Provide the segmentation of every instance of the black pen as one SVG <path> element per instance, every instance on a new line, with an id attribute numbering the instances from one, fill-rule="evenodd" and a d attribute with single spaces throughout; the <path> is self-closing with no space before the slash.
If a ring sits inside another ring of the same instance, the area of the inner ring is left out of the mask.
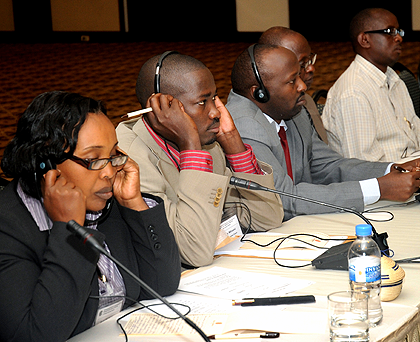
<path id="1" fill-rule="evenodd" d="M 301 296 L 275 297 L 269 298 L 247 298 L 240 300 L 232 300 L 232 305 L 237 306 L 235 305 L 248 306 L 259 306 L 278 305 L 297 304 L 314 303 L 316 298 L 312 295 L 303 295 Z"/>

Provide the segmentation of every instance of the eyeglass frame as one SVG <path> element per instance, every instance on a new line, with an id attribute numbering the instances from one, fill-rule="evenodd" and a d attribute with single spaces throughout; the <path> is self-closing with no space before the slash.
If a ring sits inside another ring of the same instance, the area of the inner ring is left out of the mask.
<path id="1" fill-rule="evenodd" d="M 393 37 L 396 37 L 398 33 L 401 37 L 404 37 L 405 35 L 405 31 L 402 29 L 398 29 L 394 27 L 392 28 L 383 29 L 377 30 L 366 31 L 363 33 L 380 33 L 389 35 Z M 395 34 L 394 35 L 391 31 L 395 32 Z"/>
<path id="2" fill-rule="evenodd" d="M 96 171 L 104 169 L 108 164 L 110 162 L 113 167 L 120 167 L 125 165 L 128 159 L 128 155 L 125 154 L 120 151 L 118 151 L 118 155 L 108 158 L 97 158 L 91 159 L 87 158 L 85 159 L 72 155 L 66 155 L 67 159 L 71 160 L 76 163 L 86 168 L 86 169 Z M 92 163 L 99 161 L 103 161 L 101 160 L 107 160 L 107 162 L 101 168 L 97 169 L 92 169 Z M 121 157 L 125 157 L 125 161 L 120 165 L 116 166 L 112 165 L 112 161 Z"/>
<path id="3" fill-rule="evenodd" d="M 303 68 L 306 72 L 306 70 L 310 65 L 314 65 L 316 63 L 317 55 L 316 53 L 312 53 L 309 55 L 309 59 L 304 63 L 301 63 L 300 65 L 302 70 Z"/>

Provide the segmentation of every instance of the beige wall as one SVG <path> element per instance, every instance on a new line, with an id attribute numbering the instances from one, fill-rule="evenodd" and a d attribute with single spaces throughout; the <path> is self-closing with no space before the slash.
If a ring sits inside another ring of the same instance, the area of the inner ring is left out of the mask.
<path id="1" fill-rule="evenodd" d="M 237 28 L 238 32 L 262 32 L 273 26 L 284 26 L 289 27 L 289 13 L 288 0 L 236 0 Z M 420 0 L 412 0 L 412 29 L 415 31 L 420 31 Z"/>
<path id="2" fill-rule="evenodd" d="M 51 0 L 52 26 L 54 31 L 120 31 L 120 26 L 118 0 Z"/>
<path id="3" fill-rule="evenodd" d="M 415 31 L 420 31 L 420 0 L 412 0 L 412 29 Z"/>
<path id="4" fill-rule="evenodd" d="M 273 26 L 282 26 L 289 27 L 289 11 L 288 0 L 236 0 L 237 31 L 242 32 L 262 32 Z"/>
<path id="5" fill-rule="evenodd" d="M 52 19 L 54 31 L 119 31 L 120 27 L 118 3 L 118 0 L 51 0 Z M 239 32 L 261 32 L 272 26 L 279 25 L 289 27 L 289 15 L 288 0 L 236 0 L 237 12 L 237 28 Z M 14 31 L 13 4 L 12 0 L 0 0 L 0 31 Z M 412 29 L 416 31 L 420 31 L 420 0 L 412 0 Z"/>
<path id="6" fill-rule="evenodd" d="M 0 31 L 15 31 L 14 24 L 13 9 L 13 5 L 12 0 L 0 0 Z"/>

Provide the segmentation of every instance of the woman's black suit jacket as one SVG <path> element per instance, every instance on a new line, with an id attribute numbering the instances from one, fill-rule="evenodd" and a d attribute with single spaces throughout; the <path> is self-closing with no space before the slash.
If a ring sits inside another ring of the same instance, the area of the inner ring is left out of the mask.
<path id="1" fill-rule="evenodd" d="M 0 323 L 0 341 L 52 341 L 57 342 L 62 341 L 91 327 L 97 314 L 98 300 L 88 296 L 98 296 L 98 277 L 96 269 L 98 255 L 83 244 L 67 230 L 65 222 L 54 222 L 52 230 L 41 232 L 16 191 L 17 182 L 13 180 L 0 194 Z M 169 295 L 175 292 L 178 286 L 180 277 L 180 262 L 178 249 L 172 231 L 167 223 L 163 203 L 160 198 L 152 197 L 160 203 L 155 207 L 145 211 L 137 212 L 121 206 L 115 200 L 106 219 L 98 224 L 98 232 L 91 230 L 100 241 L 105 240 L 112 254 L 144 281 L 162 295 Z M 125 284 L 127 296 L 136 299 L 143 299 L 149 296 L 125 272 L 120 269 Z M 131 305 L 132 301 L 126 300 L 125 307 Z"/>

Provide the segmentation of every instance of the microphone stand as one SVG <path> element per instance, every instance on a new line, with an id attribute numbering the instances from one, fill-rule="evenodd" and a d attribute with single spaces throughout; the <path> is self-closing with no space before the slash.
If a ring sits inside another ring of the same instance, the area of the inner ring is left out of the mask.
<path id="1" fill-rule="evenodd" d="M 172 305 L 163 297 L 160 295 L 131 271 L 118 260 L 105 250 L 101 244 L 96 240 L 94 236 L 90 233 L 83 227 L 73 220 L 71 220 L 66 224 L 67 229 L 71 232 L 77 237 L 83 241 L 83 244 L 86 244 L 94 250 L 102 254 L 103 254 L 111 260 L 134 279 L 142 288 L 152 296 L 158 299 L 173 311 L 189 325 L 195 330 L 199 333 L 199 334 L 205 341 L 210 342 L 209 338 L 205 334 L 194 322 L 184 315 Z"/>
<path id="2" fill-rule="evenodd" d="M 372 236 L 373 240 L 377 243 L 383 255 L 389 256 L 389 247 L 387 241 L 388 234 L 386 232 L 384 233 L 378 234 L 376 230 L 370 221 L 358 211 L 348 208 L 339 206 L 300 196 L 269 188 L 261 185 L 255 182 L 239 178 L 232 176 L 230 180 L 230 184 L 235 186 L 252 190 L 259 190 L 266 191 L 293 198 L 324 206 L 332 208 L 337 210 L 342 211 L 348 212 L 356 215 L 362 219 L 365 223 L 369 224 L 372 228 Z"/>

